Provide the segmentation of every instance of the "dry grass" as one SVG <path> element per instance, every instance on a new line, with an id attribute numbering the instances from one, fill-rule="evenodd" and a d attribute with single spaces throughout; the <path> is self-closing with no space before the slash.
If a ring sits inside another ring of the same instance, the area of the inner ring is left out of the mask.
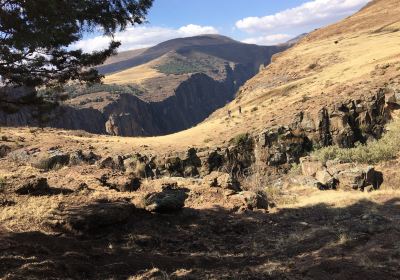
<path id="1" fill-rule="evenodd" d="M 138 66 L 119 72 L 106 76 L 104 80 L 105 84 L 117 84 L 121 85 L 126 84 L 141 84 L 145 81 L 152 78 L 165 76 L 165 75 L 152 67 L 153 64 L 149 64 L 149 63 Z"/>

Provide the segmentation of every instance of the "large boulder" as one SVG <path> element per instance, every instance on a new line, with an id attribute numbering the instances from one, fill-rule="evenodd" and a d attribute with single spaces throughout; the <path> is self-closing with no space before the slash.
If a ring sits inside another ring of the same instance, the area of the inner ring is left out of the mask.
<path id="1" fill-rule="evenodd" d="M 32 167 L 43 170 L 47 171 L 64 166 L 69 165 L 70 155 L 57 150 L 53 151 L 50 151 L 46 153 L 42 153 L 37 156 L 37 157 L 33 159 L 32 164 L 31 162 Z"/>
<path id="2" fill-rule="evenodd" d="M 188 197 L 186 189 L 175 189 L 167 187 L 160 192 L 155 192 L 147 194 L 141 201 L 140 206 L 148 211 L 152 212 L 161 213 L 167 213 L 174 212 L 180 210 L 184 207 L 186 198 Z"/>
<path id="3" fill-rule="evenodd" d="M 17 188 L 15 192 L 16 193 L 20 195 L 46 195 L 51 194 L 52 191 L 48 183 L 46 178 L 36 178 L 36 177 L 30 179 Z"/>
<path id="4" fill-rule="evenodd" d="M 134 205 L 128 202 L 123 202 L 119 201 L 113 202 L 102 202 L 100 201 L 92 204 L 81 206 L 82 205 L 66 208 L 62 208 L 55 211 L 47 218 L 47 224 L 56 229 L 78 233 L 95 233 L 96 231 L 105 227 L 123 223 L 131 216 L 135 209 Z"/>
<path id="5" fill-rule="evenodd" d="M 287 165 L 293 163 L 298 163 L 300 158 L 306 155 L 311 150 L 312 146 L 311 142 L 303 131 L 285 126 L 279 126 L 277 127 L 269 128 L 261 133 L 258 138 L 258 141 L 261 151 L 259 152 L 261 161 L 265 162 L 269 166 L 274 166 Z"/>
<path id="6" fill-rule="evenodd" d="M 300 163 L 302 174 L 305 176 L 315 176 L 318 171 L 324 170 L 324 166 L 322 162 L 309 156 L 305 157 L 300 158 Z"/>
<path id="7" fill-rule="evenodd" d="M 199 175 L 199 171 L 198 170 L 202 165 L 200 158 L 197 156 L 197 152 L 195 148 L 190 148 L 187 152 L 186 157 L 183 161 L 184 169 L 184 177 L 195 177 Z"/>
<path id="8" fill-rule="evenodd" d="M 77 151 L 70 154 L 70 165 L 78 165 L 83 163 L 92 164 L 90 165 L 97 163 L 95 162 L 99 160 L 102 158 L 91 151 L 87 153 L 85 153 L 81 150 L 77 150 Z"/>
<path id="9" fill-rule="evenodd" d="M 223 172 L 213 171 L 208 175 L 203 178 L 203 181 L 207 186 L 212 187 L 217 187 L 225 189 L 231 189 L 229 190 L 239 191 L 240 189 L 240 184 L 234 177 L 227 173 Z"/>
<path id="10" fill-rule="evenodd" d="M 114 189 L 115 189 L 121 192 L 132 192 L 136 191 L 140 188 L 141 184 L 141 179 L 136 177 L 131 177 L 121 176 L 116 179 L 110 181 L 110 184 L 112 184 Z"/>
<path id="11" fill-rule="evenodd" d="M 247 191 L 243 191 L 236 195 L 235 196 L 239 198 L 244 208 L 249 210 L 264 209 L 264 210 L 268 209 L 268 203 L 267 198 L 265 194 L 260 192 Z"/>
<path id="12" fill-rule="evenodd" d="M 126 173 L 134 177 L 145 179 L 150 178 L 154 178 L 154 176 L 157 176 L 157 167 L 154 161 L 154 158 L 148 158 L 147 156 L 143 156 L 139 154 L 136 154 L 129 157 L 124 160 L 124 164 L 126 167 Z"/>
<path id="13" fill-rule="evenodd" d="M 113 170 L 124 170 L 124 162 L 122 157 L 120 156 L 117 156 L 113 157 L 108 157 L 104 159 L 99 162 L 99 167 L 103 169 L 107 168 Z"/>
<path id="14" fill-rule="evenodd" d="M 183 177 L 184 175 L 184 163 L 179 156 L 173 156 L 171 157 L 167 158 L 165 162 L 165 167 L 170 177 Z"/>
<path id="15" fill-rule="evenodd" d="M 383 176 L 381 172 L 375 170 L 375 168 L 371 166 L 363 167 L 358 167 L 356 166 L 352 168 L 346 168 L 338 171 L 335 175 L 339 182 L 339 188 L 346 190 L 359 190 L 364 191 L 367 186 L 369 191 L 378 189 L 383 182 Z"/>
<path id="16" fill-rule="evenodd" d="M 391 106 L 395 107 L 399 107 L 400 105 L 400 90 L 396 90 L 392 92 L 387 101 L 387 103 Z"/>

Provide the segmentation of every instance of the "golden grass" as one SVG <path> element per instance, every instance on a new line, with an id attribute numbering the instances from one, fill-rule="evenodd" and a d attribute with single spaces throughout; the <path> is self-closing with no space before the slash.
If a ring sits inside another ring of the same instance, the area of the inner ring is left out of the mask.
<path id="1" fill-rule="evenodd" d="M 164 74 L 153 68 L 152 69 L 152 64 L 146 64 L 127 69 L 126 70 L 109 75 L 105 76 L 104 83 L 109 84 L 120 84 L 118 85 L 127 84 L 141 84 L 145 81 L 151 78 L 166 76 Z"/>

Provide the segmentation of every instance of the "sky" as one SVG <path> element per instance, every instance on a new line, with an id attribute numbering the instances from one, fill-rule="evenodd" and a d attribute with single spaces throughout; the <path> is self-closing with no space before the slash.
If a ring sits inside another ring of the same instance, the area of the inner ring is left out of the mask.
<path id="1" fill-rule="evenodd" d="M 307 33 L 319 28 L 338 21 L 354 13 L 367 4 L 371 0 L 154 0 L 153 6 L 149 11 L 146 24 L 128 27 L 125 31 L 119 32 L 115 35 L 116 40 L 121 41 L 120 51 L 150 47 L 170 39 L 194 36 L 202 34 L 217 34 L 224 35 L 245 43 L 264 45 L 273 45 L 285 42 L 303 33 Z M 88 52 L 105 48 L 111 39 L 97 34 L 85 38 L 77 43 L 74 47 L 81 48 Z"/>

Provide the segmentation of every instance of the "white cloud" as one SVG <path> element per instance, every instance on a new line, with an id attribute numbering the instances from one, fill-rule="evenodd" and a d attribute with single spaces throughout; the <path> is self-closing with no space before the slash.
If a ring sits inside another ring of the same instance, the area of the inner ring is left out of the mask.
<path id="1" fill-rule="evenodd" d="M 181 34 L 185 36 L 191 36 L 203 34 L 217 34 L 218 32 L 214 27 L 210 26 L 202 26 L 191 24 L 189 24 L 178 29 L 178 32 Z"/>
<path id="2" fill-rule="evenodd" d="M 293 36 L 286 34 L 272 34 L 274 35 L 269 35 L 256 37 L 248 38 L 242 41 L 244 43 L 262 45 L 274 45 L 286 42 L 287 41 L 293 37 Z"/>
<path id="3" fill-rule="evenodd" d="M 204 34 L 217 34 L 218 30 L 211 26 L 204 26 L 189 24 L 190 25 L 183 26 L 177 29 L 158 27 L 140 26 L 127 28 L 126 30 L 115 34 L 115 40 L 122 42 L 119 52 L 120 51 L 143 48 L 149 47 L 170 39 L 194 36 Z M 110 38 L 102 36 L 99 36 L 82 40 L 74 44 L 71 48 L 76 49 L 82 49 L 86 52 L 91 52 L 95 50 L 100 50 L 106 48 L 110 42 Z"/>
<path id="4" fill-rule="evenodd" d="M 245 18 L 236 22 L 236 27 L 249 33 L 262 32 L 267 32 L 275 29 L 284 28 L 292 28 L 318 24 L 323 24 L 330 21 L 334 21 L 340 18 L 354 13 L 371 0 L 313 0 L 305 3 L 297 7 L 285 10 L 272 15 L 268 15 L 263 17 L 251 17 Z"/>

